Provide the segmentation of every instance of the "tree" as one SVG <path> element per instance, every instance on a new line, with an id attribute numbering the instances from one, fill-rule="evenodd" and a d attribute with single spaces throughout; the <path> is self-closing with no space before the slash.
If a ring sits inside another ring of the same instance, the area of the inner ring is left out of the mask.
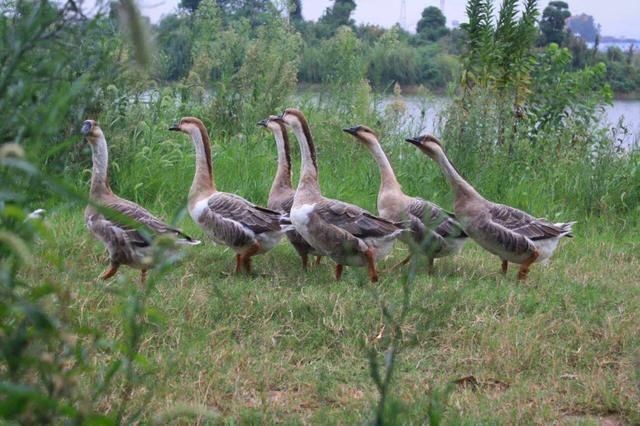
<path id="1" fill-rule="evenodd" d="M 156 39 L 156 43 L 163 55 L 163 59 L 161 75 L 163 79 L 174 81 L 184 78 L 188 73 L 192 66 L 191 46 L 192 42 L 192 35 L 189 25 L 189 17 L 185 16 L 171 14 L 164 18 L 159 24 Z"/>
<path id="2" fill-rule="evenodd" d="M 548 6 L 544 9 L 541 21 L 540 22 L 540 29 L 541 33 L 540 44 L 544 46 L 551 43 L 555 43 L 561 46 L 565 43 L 567 35 L 565 28 L 565 22 L 571 15 L 568 4 L 563 1 L 551 1 Z"/>
<path id="3" fill-rule="evenodd" d="M 238 18 L 248 18 L 254 27 L 261 24 L 265 21 L 264 17 L 268 14 L 275 12 L 275 8 L 271 0 L 216 0 L 215 2 L 221 11 L 226 22 Z M 185 9 L 191 13 L 195 12 L 198 8 L 202 0 L 180 0 L 179 7 Z"/>
<path id="4" fill-rule="evenodd" d="M 566 22 L 567 26 L 571 31 L 574 34 L 581 37 L 585 41 L 593 43 L 599 33 L 599 28 L 595 24 L 593 16 L 588 15 L 584 14 L 569 17 Z"/>
<path id="5" fill-rule="evenodd" d="M 422 39 L 430 41 L 436 41 L 450 32 L 446 27 L 446 19 L 439 8 L 430 5 L 423 10 L 421 19 L 417 23 L 416 31 L 420 37 Z"/>
<path id="6" fill-rule="evenodd" d="M 302 4 L 301 0 L 288 0 L 288 11 L 290 20 L 294 23 L 298 23 L 303 21 L 302 10 Z"/>
<path id="7" fill-rule="evenodd" d="M 201 1 L 202 0 L 181 0 L 179 4 L 179 7 L 186 10 L 190 13 L 192 13 L 196 11 Z"/>
<path id="8" fill-rule="evenodd" d="M 332 7 L 328 7 L 318 21 L 320 36 L 323 38 L 327 38 L 335 34 L 336 30 L 341 26 L 354 26 L 354 22 L 351 16 L 356 7 L 356 4 L 354 0 L 334 0 L 334 3 Z"/>

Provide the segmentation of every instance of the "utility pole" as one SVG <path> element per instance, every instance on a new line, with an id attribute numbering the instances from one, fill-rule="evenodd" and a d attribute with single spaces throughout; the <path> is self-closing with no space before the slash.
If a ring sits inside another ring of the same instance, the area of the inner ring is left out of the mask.
<path id="1" fill-rule="evenodd" d="M 400 12 L 399 23 L 402 28 L 406 30 L 407 23 L 406 10 L 406 0 L 401 0 Z"/>

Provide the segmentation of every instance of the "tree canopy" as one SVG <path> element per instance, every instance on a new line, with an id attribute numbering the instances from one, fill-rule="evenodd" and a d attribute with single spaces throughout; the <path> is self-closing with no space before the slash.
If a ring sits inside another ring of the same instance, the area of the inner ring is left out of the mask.
<path id="1" fill-rule="evenodd" d="M 446 27 L 446 19 L 440 9 L 434 6 L 428 6 L 423 10 L 421 19 L 417 22 L 416 32 L 424 39 L 430 41 L 435 41 L 448 34 L 449 31 Z"/>
<path id="2" fill-rule="evenodd" d="M 566 22 L 567 26 L 575 35 L 579 35 L 582 39 L 588 42 L 595 42 L 596 38 L 599 33 L 599 29 L 596 25 L 593 16 L 585 14 L 580 14 L 573 16 L 569 17 Z"/>
<path id="3" fill-rule="evenodd" d="M 545 9 L 544 9 L 540 23 L 541 38 L 539 42 L 543 45 L 547 45 L 551 43 L 555 43 L 559 45 L 564 45 L 567 35 L 566 30 L 565 32 L 566 21 L 571 15 L 568 4 L 563 1 L 551 1 Z"/>

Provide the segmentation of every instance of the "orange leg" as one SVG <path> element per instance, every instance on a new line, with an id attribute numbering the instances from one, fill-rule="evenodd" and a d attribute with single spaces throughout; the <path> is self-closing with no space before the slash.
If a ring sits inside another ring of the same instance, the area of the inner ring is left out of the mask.
<path id="1" fill-rule="evenodd" d="M 305 253 L 299 255 L 301 256 L 303 270 L 305 270 L 306 272 L 308 265 L 308 255 Z"/>
<path id="2" fill-rule="evenodd" d="M 252 273 L 251 272 L 251 257 L 258 253 L 260 249 L 260 244 L 256 241 L 249 249 L 248 251 L 244 253 L 241 257 L 242 263 L 244 264 L 245 272 L 248 274 Z"/>
<path id="3" fill-rule="evenodd" d="M 145 285 L 147 276 L 147 270 L 143 269 L 142 271 L 141 269 L 140 279 L 140 283 L 143 285 Z"/>
<path id="4" fill-rule="evenodd" d="M 236 255 L 236 266 L 235 273 L 237 274 L 241 272 L 243 262 L 242 255 L 238 253 Z"/>
<path id="5" fill-rule="evenodd" d="M 115 275 L 118 270 L 120 265 L 118 264 L 111 264 L 110 268 L 104 272 L 103 273 L 100 277 L 101 279 L 106 280 L 110 278 Z"/>
<path id="6" fill-rule="evenodd" d="M 341 280 L 341 278 L 343 270 L 343 265 L 341 264 L 336 264 L 335 272 L 335 276 L 336 280 L 337 281 Z"/>
<path id="7" fill-rule="evenodd" d="M 529 266 L 538 258 L 539 254 L 536 250 L 534 252 L 531 257 L 527 259 L 524 263 L 521 264 L 520 269 L 518 273 L 518 280 L 526 280 L 529 270 Z"/>
<path id="8" fill-rule="evenodd" d="M 508 261 L 506 260 L 502 260 L 501 270 L 503 275 L 507 273 L 508 265 Z"/>
<path id="9" fill-rule="evenodd" d="M 316 256 L 315 266 L 316 266 L 320 265 L 321 261 L 322 256 L 321 258 L 321 256 Z"/>
<path id="10" fill-rule="evenodd" d="M 373 255 L 373 250 L 370 249 L 365 252 L 365 255 L 367 259 L 369 276 L 371 282 L 377 282 L 378 280 L 378 276 L 376 268 L 374 254 Z"/>

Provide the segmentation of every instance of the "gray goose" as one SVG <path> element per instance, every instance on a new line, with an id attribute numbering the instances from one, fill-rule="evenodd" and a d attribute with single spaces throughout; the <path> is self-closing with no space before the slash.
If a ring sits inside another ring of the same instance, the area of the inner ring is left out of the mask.
<path id="1" fill-rule="evenodd" d="M 212 169 L 210 140 L 206 128 L 200 119 L 192 117 L 185 117 L 168 129 L 174 131 L 180 131 L 190 136 L 196 152 L 196 165 L 194 177 L 188 196 L 188 210 L 191 217 L 207 234 L 215 243 L 232 248 L 236 254 L 236 273 L 243 271 L 251 273 L 251 257 L 264 253 L 273 248 L 280 240 L 284 232 L 291 227 L 288 217 L 279 212 L 258 206 L 235 194 L 218 191 L 214 182 Z"/>
<path id="2" fill-rule="evenodd" d="M 267 208 L 289 214 L 294 201 L 295 190 L 292 185 L 292 174 L 290 148 L 287 130 L 283 122 L 276 116 L 272 116 L 257 123 L 269 130 L 273 133 L 276 144 L 277 152 L 277 170 L 268 197 Z M 286 231 L 286 236 L 302 260 L 303 269 L 307 269 L 309 254 L 316 255 L 316 265 L 319 264 L 321 257 L 320 253 L 313 249 L 296 230 Z"/>
<path id="3" fill-rule="evenodd" d="M 121 265 L 125 265 L 141 270 L 140 281 L 144 284 L 147 272 L 158 260 L 153 257 L 153 239 L 159 235 L 168 235 L 175 238 L 176 244 L 198 245 L 200 241 L 193 239 L 178 229 L 165 223 L 137 204 L 119 197 L 113 193 L 109 185 L 108 176 L 108 152 L 107 143 L 103 132 L 97 123 L 93 120 L 85 120 L 81 130 L 91 148 L 93 165 L 89 198 L 93 203 L 87 206 L 85 210 L 85 222 L 90 232 L 106 246 L 110 257 L 110 267 L 100 277 L 105 280 L 115 275 Z M 109 210 L 115 212 L 112 216 L 108 214 Z M 136 223 L 140 226 L 131 226 Z"/>
<path id="4" fill-rule="evenodd" d="M 302 162 L 299 181 L 290 215 L 295 228 L 311 246 L 336 262 L 336 280 L 340 279 L 344 265 L 355 266 L 367 266 L 370 280 L 375 283 L 378 279 L 376 261 L 389 253 L 395 240 L 404 232 L 402 225 L 375 216 L 358 206 L 322 196 L 318 180 L 315 148 L 307 121 L 302 112 L 295 109 L 287 109 L 280 118 L 287 126 L 291 127 L 300 145 Z"/>
<path id="5" fill-rule="evenodd" d="M 408 196 L 404 193 L 391 165 L 381 146 L 376 134 L 366 126 L 357 126 L 343 129 L 365 145 L 371 153 L 379 167 L 381 177 L 377 201 L 378 213 L 382 218 L 392 221 L 409 220 L 411 233 L 404 235 L 400 238 L 412 248 L 410 255 L 399 264 L 406 264 L 413 255 L 413 246 L 417 246 L 417 250 L 427 257 L 429 274 L 433 272 L 434 259 L 443 257 L 457 253 L 461 250 L 468 238 L 452 213 L 446 211 L 437 205 L 421 198 Z"/>
<path id="6" fill-rule="evenodd" d="M 527 213 L 518 209 L 486 200 L 461 176 L 447 157 L 439 140 L 431 135 L 425 135 L 414 138 L 405 139 L 416 146 L 439 165 L 455 195 L 454 211 L 465 232 L 482 247 L 502 259 L 502 272 L 507 273 L 508 262 L 519 264 L 518 280 L 526 279 L 531 265 L 535 262 L 545 261 L 550 258 L 562 237 L 572 237 L 572 226 L 576 222 L 558 223 L 551 223 L 543 219 L 535 218 Z"/>

